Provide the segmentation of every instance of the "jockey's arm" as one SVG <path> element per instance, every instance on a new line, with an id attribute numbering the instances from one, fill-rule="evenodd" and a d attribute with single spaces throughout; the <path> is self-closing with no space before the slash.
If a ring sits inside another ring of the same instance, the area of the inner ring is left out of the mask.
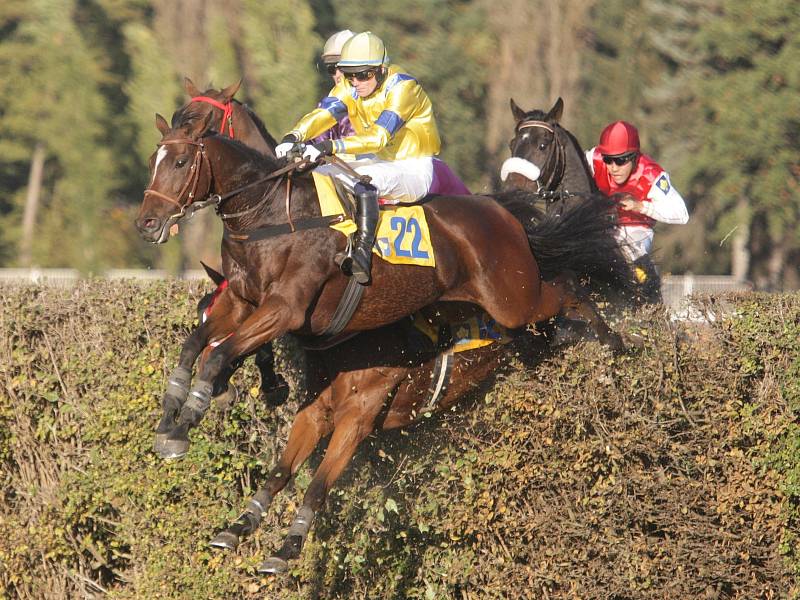
<path id="1" fill-rule="evenodd" d="M 401 79 L 388 90 L 383 106 L 383 110 L 369 129 L 369 133 L 349 136 L 334 141 L 334 153 L 340 154 L 344 153 L 356 155 L 365 154 L 376 154 L 386 146 L 394 136 L 416 113 L 420 104 L 420 96 L 424 93 L 418 83 L 412 77 L 405 80 Z"/>
<path id="2" fill-rule="evenodd" d="M 646 197 L 651 201 L 642 203 L 640 212 L 660 222 L 672 224 L 684 224 L 688 222 L 689 216 L 684 200 L 671 184 L 669 176 L 666 172 L 662 172 L 656 179 Z"/>
<path id="3" fill-rule="evenodd" d="M 345 100 L 346 92 L 342 85 L 337 85 L 331 91 L 328 96 L 322 99 L 318 107 L 300 119 L 287 136 L 291 135 L 299 142 L 304 142 L 312 139 L 327 131 L 348 115 L 348 108 Z"/>

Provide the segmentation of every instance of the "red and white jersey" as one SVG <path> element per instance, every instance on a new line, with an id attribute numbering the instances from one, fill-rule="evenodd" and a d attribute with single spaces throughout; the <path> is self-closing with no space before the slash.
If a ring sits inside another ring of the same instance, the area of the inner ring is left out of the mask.
<path id="1" fill-rule="evenodd" d="M 652 228 L 656 221 L 674 224 L 685 224 L 688 220 L 688 214 L 684 200 L 671 184 L 669 177 L 662 167 L 647 155 L 640 154 L 635 168 L 626 182 L 621 185 L 616 184 L 610 175 L 600 153 L 595 147 L 586 152 L 587 161 L 594 176 L 595 183 L 603 194 L 610 196 L 617 194 L 629 194 L 644 204 L 642 212 L 625 210 L 617 206 L 618 224 L 626 227 L 635 226 Z"/>

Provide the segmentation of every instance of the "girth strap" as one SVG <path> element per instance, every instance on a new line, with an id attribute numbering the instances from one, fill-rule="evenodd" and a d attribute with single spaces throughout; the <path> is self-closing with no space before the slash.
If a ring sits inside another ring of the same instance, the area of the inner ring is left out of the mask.
<path id="1" fill-rule="evenodd" d="M 321 335 L 328 338 L 335 336 L 343 330 L 349 322 L 359 305 L 364 292 L 365 286 L 361 285 L 351 276 L 332 318 L 331 321 Z"/>

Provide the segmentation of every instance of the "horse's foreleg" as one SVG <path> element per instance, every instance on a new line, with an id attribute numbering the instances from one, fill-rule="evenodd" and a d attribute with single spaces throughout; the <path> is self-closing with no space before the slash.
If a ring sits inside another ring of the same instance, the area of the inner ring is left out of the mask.
<path id="1" fill-rule="evenodd" d="M 376 367 L 359 373 L 350 373 L 340 376 L 334 383 L 334 404 L 341 397 L 347 406 L 336 411 L 334 429 L 324 457 L 307 490 L 303 501 L 279 551 L 260 565 L 258 571 L 262 573 L 285 573 L 288 569 L 288 561 L 299 556 L 316 514 L 324 503 L 330 489 L 350 462 L 358 446 L 374 429 L 376 419 L 389 395 L 402 379 L 408 369 L 394 369 L 390 373 Z"/>
<path id="2" fill-rule="evenodd" d="M 191 369 L 198 357 L 205 351 L 204 358 L 211 349 L 209 343 L 219 342 L 227 336 L 243 319 L 247 309 L 244 303 L 238 302 L 229 294 L 223 293 L 219 301 L 220 309 L 214 312 L 208 320 L 192 332 L 182 348 L 178 365 L 169 378 L 169 384 L 164 404 L 164 415 L 157 429 L 154 447 L 157 454 L 163 458 L 178 458 L 185 454 L 189 447 L 188 434 L 189 428 L 198 424 L 209 405 L 215 388 L 213 383 L 203 383 L 198 399 L 197 384 L 190 389 Z M 233 355 L 217 371 L 212 381 L 218 383 L 221 377 L 229 376 L 223 369 L 230 366 L 230 359 L 235 359 L 239 355 Z M 178 411 L 178 419 L 174 416 Z"/>
<path id="3" fill-rule="evenodd" d="M 316 401 L 299 412 L 292 426 L 286 447 L 275 468 L 271 471 L 265 484 L 248 502 L 245 511 L 228 528 L 221 532 L 210 542 L 210 546 L 233 550 L 238 546 L 242 538 L 253 533 L 260 523 L 267 508 L 276 494 L 282 490 L 315 448 L 321 438 L 328 435 L 333 427 L 326 408 L 330 397 L 330 387 Z"/>
<path id="4" fill-rule="evenodd" d="M 206 360 L 199 366 L 197 376 L 178 418 L 177 426 L 169 436 L 170 440 L 174 440 L 184 454 L 188 448 L 188 431 L 199 423 L 210 405 L 213 389 L 213 383 L 226 366 L 236 357 L 248 354 L 260 346 L 301 325 L 304 318 L 303 312 L 297 309 L 291 309 L 283 299 L 272 297 L 243 321 L 238 327 L 231 327 L 231 334 L 223 341 L 209 352 Z"/>
<path id="5" fill-rule="evenodd" d="M 159 454 L 163 455 L 165 443 L 168 435 L 177 425 L 176 416 L 183 406 L 189 393 L 192 375 L 191 371 L 194 363 L 205 345 L 207 337 L 207 328 L 200 326 L 192 331 L 183 345 L 178 364 L 168 377 L 166 389 L 161 401 L 163 414 L 155 432 L 154 450 Z"/>
<path id="6" fill-rule="evenodd" d="M 537 308 L 541 318 L 537 317 L 537 321 L 548 319 L 559 314 L 569 317 L 576 314 L 586 320 L 602 344 L 608 345 L 616 353 L 621 353 L 625 351 L 625 346 L 620 335 L 613 331 L 607 324 L 600 313 L 596 305 L 579 283 L 575 275 L 571 273 L 563 273 L 551 280 L 542 283 L 541 288 L 542 293 L 540 304 Z"/>
<path id="7" fill-rule="evenodd" d="M 289 393 L 289 386 L 285 379 L 279 374 L 275 372 L 273 344 L 268 342 L 257 349 L 255 356 L 255 363 L 259 370 L 261 378 L 261 392 L 266 402 L 271 406 L 279 406 L 285 402 Z"/>

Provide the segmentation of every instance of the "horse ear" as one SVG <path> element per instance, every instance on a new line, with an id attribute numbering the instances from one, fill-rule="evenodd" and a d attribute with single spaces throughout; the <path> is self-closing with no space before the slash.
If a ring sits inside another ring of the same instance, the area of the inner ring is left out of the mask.
<path id="1" fill-rule="evenodd" d="M 191 120 L 185 127 L 186 135 L 192 139 L 196 140 L 199 138 L 209 130 L 211 125 L 212 119 L 214 115 L 213 111 L 210 111 L 199 118 Z"/>
<path id="2" fill-rule="evenodd" d="M 170 127 L 164 118 L 164 117 L 157 113 L 156 114 L 156 119 L 155 123 L 158 130 L 161 132 L 162 136 L 166 135 L 170 131 Z"/>
<path id="3" fill-rule="evenodd" d="M 242 82 L 242 78 L 237 82 L 229 86 L 221 91 L 221 93 L 227 102 L 231 100 L 239 89 Z"/>
<path id="4" fill-rule="evenodd" d="M 552 123 L 559 123 L 562 116 L 563 110 L 563 101 L 560 96 L 556 101 L 554 105 L 549 112 L 546 118 L 545 117 L 545 121 Z"/>
<path id="5" fill-rule="evenodd" d="M 190 78 L 186 77 L 184 79 L 184 86 L 186 91 L 190 97 L 195 97 L 203 95 L 197 88 Z"/>
<path id="6" fill-rule="evenodd" d="M 511 110 L 516 122 L 522 121 L 526 116 L 526 111 L 522 110 L 515 102 L 511 97 L 510 104 Z"/>
<path id="7" fill-rule="evenodd" d="M 224 275 L 214 269 L 206 264 L 202 261 L 200 261 L 206 273 L 215 285 L 219 286 L 225 279 Z"/>

